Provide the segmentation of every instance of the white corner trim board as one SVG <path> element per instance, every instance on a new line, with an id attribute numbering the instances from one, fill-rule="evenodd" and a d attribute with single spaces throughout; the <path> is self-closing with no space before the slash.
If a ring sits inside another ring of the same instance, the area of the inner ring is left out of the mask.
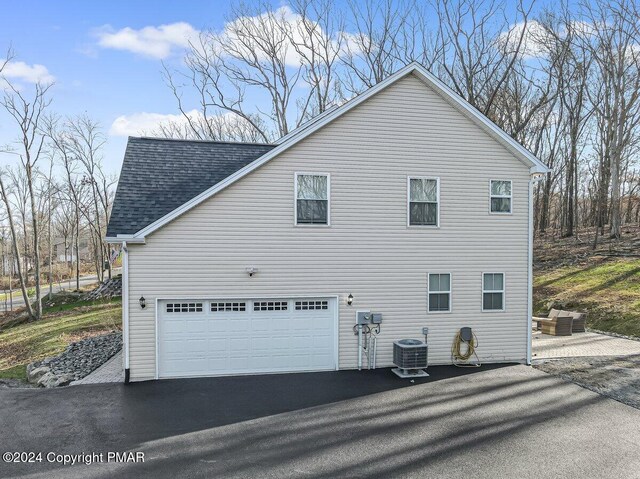
<path id="1" fill-rule="evenodd" d="M 146 235 L 150 234 L 232 184 L 290 148 L 313 133 L 362 103 L 371 97 L 409 74 L 414 74 L 426 84 L 430 86 L 446 100 L 477 124 L 509 150 L 517 158 L 530 168 L 531 173 L 546 173 L 550 170 L 538 159 L 485 116 L 459 96 L 421 65 L 415 62 L 406 66 L 376 85 L 338 107 L 323 115 L 317 120 L 312 120 L 284 137 L 278 145 L 264 155 L 252 162 L 154 222 L 127 238 L 128 242 L 143 242 Z"/>

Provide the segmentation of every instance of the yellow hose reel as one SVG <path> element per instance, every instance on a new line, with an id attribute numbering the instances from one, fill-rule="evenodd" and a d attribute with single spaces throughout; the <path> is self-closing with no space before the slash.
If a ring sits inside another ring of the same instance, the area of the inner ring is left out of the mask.
<path id="1" fill-rule="evenodd" d="M 454 365 L 460 367 L 480 367 L 481 364 L 477 355 L 476 350 L 478 343 L 477 337 L 470 327 L 463 327 L 455 335 L 451 350 L 451 360 Z M 476 362 L 468 362 L 473 357 L 475 357 Z"/>

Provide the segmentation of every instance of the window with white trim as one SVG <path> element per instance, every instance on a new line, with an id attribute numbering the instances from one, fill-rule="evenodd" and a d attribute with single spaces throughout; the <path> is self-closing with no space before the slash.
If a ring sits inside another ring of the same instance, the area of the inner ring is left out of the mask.
<path id="1" fill-rule="evenodd" d="M 490 213 L 511 213 L 512 209 L 512 182 L 509 180 L 490 180 Z"/>
<path id="2" fill-rule="evenodd" d="M 168 303 L 166 306 L 166 313 L 182 313 L 203 312 L 203 303 Z"/>
<path id="3" fill-rule="evenodd" d="M 495 311 L 504 310 L 505 283 L 504 278 L 504 273 L 483 273 L 483 298 L 482 307 L 483 311 Z"/>
<path id="4" fill-rule="evenodd" d="M 295 184 L 296 196 L 296 225 L 329 225 L 329 179 L 328 175 L 320 174 L 296 174 Z"/>
<path id="5" fill-rule="evenodd" d="M 428 312 L 447 312 L 451 311 L 451 273 L 440 273 L 438 274 L 428 274 Z"/>
<path id="6" fill-rule="evenodd" d="M 439 178 L 429 178 L 409 177 L 408 208 L 409 226 L 438 226 L 439 220 Z"/>

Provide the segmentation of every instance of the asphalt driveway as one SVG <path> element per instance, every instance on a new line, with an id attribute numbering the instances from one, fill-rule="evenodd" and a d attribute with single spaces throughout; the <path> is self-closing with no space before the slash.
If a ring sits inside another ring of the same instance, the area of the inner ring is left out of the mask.
<path id="1" fill-rule="evenodd" d="M 432 378 L 412 384 L 393 377 L 388 370 L 164 381 L 128 385 L 86 385 L 56 390 L 0 390 L 0 451 L 37 451 L 65 454 L 134 451 L 144 452 L 145 463 L 104 463 L 68 466 L 54 463 L 0 464 L 0 476 L 47 477 L 242 477 L 324 477 L 571 478 L 637 478 L 640 467 L 640 411 L 523 365 L 480 370 L 460 370 L 447 367 L 431 368 Z"/>

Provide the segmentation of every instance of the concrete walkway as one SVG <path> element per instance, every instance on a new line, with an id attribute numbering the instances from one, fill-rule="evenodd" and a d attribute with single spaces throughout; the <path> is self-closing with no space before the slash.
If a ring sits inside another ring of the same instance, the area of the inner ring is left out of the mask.
<path id="1" fill-rule="evenodd" d="M 124 375 L 122 351 L 117 353 L 105 363 L 87 376 L 79 380 L 73 382 L 71 385 L 91 384 L 110 383 L 120 383 L 124 382 Z"/>
<path id="2" fill-rule="evenodd" d="M 532 359 L 546 359 L 576 357 L 619 356 L 640 355 L 640 341 L 630 340 L 592 332 L 575 333 L 571 336 L 554 336 L 543 334 L 539 331 L 534 331 L 532 337 Z"/>

